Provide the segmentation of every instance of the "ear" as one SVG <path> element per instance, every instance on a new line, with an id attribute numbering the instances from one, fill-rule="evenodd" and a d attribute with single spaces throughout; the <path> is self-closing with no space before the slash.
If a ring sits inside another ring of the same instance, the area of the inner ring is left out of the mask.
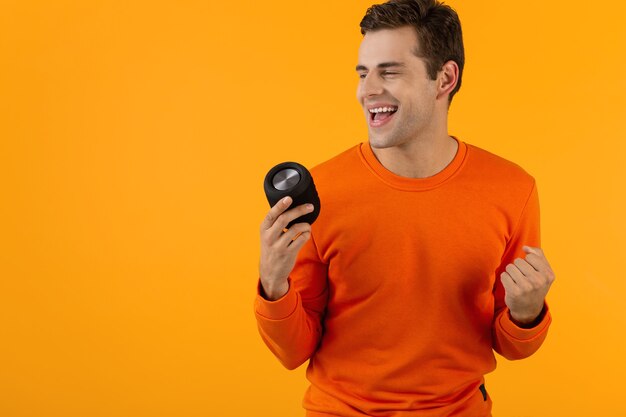
<path id="1" fill-rule="evenodd" d="M 448 97 L 457 84 L 458 82 L 459 68 L 456 62 L 452 60 L 445 62 L 438 74 L 437 82 L 438 84 L 437 99 L 444 97 Z"/>

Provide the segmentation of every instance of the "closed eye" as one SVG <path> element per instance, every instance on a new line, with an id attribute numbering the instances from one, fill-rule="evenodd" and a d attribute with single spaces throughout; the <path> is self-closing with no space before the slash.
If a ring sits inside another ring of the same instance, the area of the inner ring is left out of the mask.
<path id="1" fill-rule="evenodd" d="M 387 76 L 391 76 L 401 74 L 397 72 L 384 71 L 380 73 L 382 77 Z M 366 78 L 367 74 L 368 73 L 359 73 L 358 75 L 360 79 L 362 79 Z"/>

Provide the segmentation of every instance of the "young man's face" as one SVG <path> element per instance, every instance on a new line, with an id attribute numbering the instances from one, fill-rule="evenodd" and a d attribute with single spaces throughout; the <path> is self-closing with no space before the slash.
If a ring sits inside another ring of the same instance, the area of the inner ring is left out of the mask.
<path id="1" fill-rule="evenodd" d="M 402 145 L 433 129 L 433 115 L 437 93 L 436 80 L 431 80 L 427 74 L 425 62 L 414 54 L 419 42 L 414 28 L 406 26 L 394 29 L 383 29 L 366 33 L 360 46 L 357 70 L 360 79 L 357 91 L 357 98 L 362 106 L 368 125 L 370 145 L 376 148 L 385 148 Z M 376 113 L 371 111 L 382 107 L 384 111 Z"/>

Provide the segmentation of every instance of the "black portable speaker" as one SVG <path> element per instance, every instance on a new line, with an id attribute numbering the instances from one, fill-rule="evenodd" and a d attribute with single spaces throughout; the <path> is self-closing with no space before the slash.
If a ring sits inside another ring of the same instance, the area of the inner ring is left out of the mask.
<path id="1" fill-rule="evenodd" d="M 284 197 L 290 196 L 293 201 L 289 208 L 290 209 L 306 203 L 311 203 L 314 207 L 314 211 L 293 220 L 287 225 L 287 229 L 294 224 L 305 222 L 311 224 L 317 219 L 321 209 L 319 197 L 314 184 L 312 176 L 306 168 L 300 164 L 293 162 L 284 162 L 272 168 L 267 174 L 264 181 L 264 189 L 271 208 Z"/>

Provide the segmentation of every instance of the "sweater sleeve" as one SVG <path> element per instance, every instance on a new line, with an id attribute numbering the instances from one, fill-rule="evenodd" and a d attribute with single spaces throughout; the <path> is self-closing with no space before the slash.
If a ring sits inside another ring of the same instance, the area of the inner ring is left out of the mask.
<path id="1" fill-rule="evenodd" d="M 492 326 L 493 342 L 493 347 L 496 352 L 508 359 L 513 360 L 526 358 L 538 350 L 546 337 L 551 320 L 551 315 L 547 304 L 544 300 L 544 307 L 539 319 L 532 328 L 520 328 L 512 321 L 509 310 L 504 301 L 505 291 L 500 278 L 500 274 L 505 271 L 507 265 L 514 262 L 516 258 L 524 259 L 526 255 L 521 246 L 526 246 L 540 247 L 540 218 L 538 194 L 536 184 L 533 180 L 533 186 L 523 211 L 511 237 L 507 244 L 500 265 L 497 270 L 494 289 L 495 307 L 494 321 Z"/>
<path id="2" fill-rule="evenodd" d="M 320 260 L 312 234 L 310 238 L 300 250 L 294 267 L 288 279 L 289 283 L 288 292 L 280 299 L 273 301 L 269 301 L 262 296 L 262 287 L 259 279 L 257 286 L 257 292 L 254 304 L 258 329 L 262 339 L 271 351 L 287 369 L 295 369 L 312 356 L 318 346 L 322 333 L 322 320 L 327 301 L 327 265 Z"/>

